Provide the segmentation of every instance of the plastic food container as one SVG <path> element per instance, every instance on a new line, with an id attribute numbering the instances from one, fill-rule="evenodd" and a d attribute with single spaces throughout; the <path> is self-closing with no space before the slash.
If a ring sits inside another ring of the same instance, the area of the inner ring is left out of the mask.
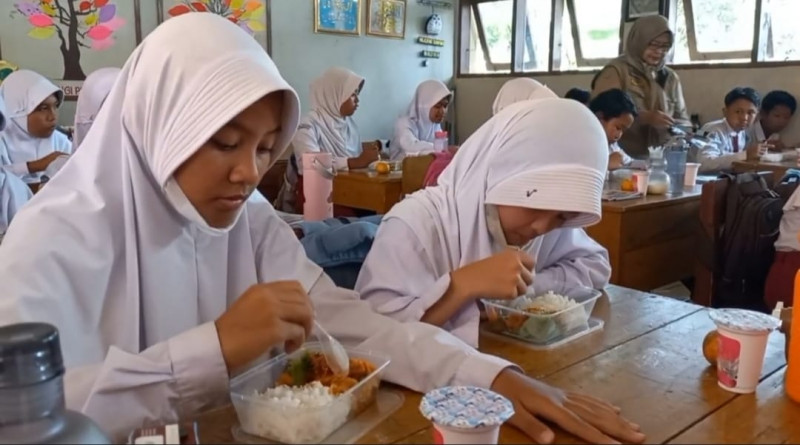
<path id="1" fill-rule="evenodd" d="M 579 304 L 571 308 L 550 314 L 537 314 L 517 309 L 518 300 L 483 300 L 489 321 L 485 327 L 488 331 L 516 338 L 537 345 L 543 346 L 557 339 L 570 337 L 582 331 L 589 329 L 589 319 L 598 298 L 603 294 L 599 291 L 585 286 L 565 286 L 560 290 L 553 289 L 553 292 L 570 298 Z M 527 297 L 532 299 L 546 293 L 537 291 L 533 293 L 528 293 Z"/>
<path id="2" fill-rule="evenodd" d="M 315 342 L 307 344 L 290 355 L 282 354 L 258 365 L 232 380 L 230 386 L 231 399 L 237 414 L 242 431 L 248 434 L 288 444 L 311 443 L 319 443 L 349 420 L 355 417 L 375 402 L 380 384 L 382 372 L 390 362 L 388 357 L 370 352 L 349 348 L 345 348 L 350 358 L 365 359 L 374 364 L 376 369 L 352 388 L 336 397 L 330 402 L 324 405 L 312 408 L 288 406 L 279 402 L 262 398 L 257 394 L 276 386 L 276 382 L 291 360 L 299 358 L 306 352 L 321 352 L 321 346 Z"/>

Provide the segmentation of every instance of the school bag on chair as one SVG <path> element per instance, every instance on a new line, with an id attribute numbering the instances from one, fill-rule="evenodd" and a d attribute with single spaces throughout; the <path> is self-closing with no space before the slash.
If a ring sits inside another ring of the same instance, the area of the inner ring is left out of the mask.
<path id="1" fill-rule="evenodd" d="M 774 243 L 778 235 L 783 203 L 779 195 L 768 187 L 764 179 L 756 173 L 750 172 L 734 175 L 726 175 L 730 180 L 726 197 L 725 219 L 721 237 L 721 250 L 720 279 L 715 290 L 714 307 L 737 307 L 767 312 L 763 297 L 765 281 L 774 256 Z"/>

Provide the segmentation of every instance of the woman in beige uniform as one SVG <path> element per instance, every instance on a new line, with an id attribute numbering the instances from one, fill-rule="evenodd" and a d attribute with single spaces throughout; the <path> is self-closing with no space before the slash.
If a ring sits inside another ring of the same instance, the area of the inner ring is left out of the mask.
<path id="1" fill-rule="evenodd" d="M 647 146 L 663 144 L 667 140 L 669 127 L 676 125 L 690 125 L 689 116 L 687 111 L 679 78 L 675 71 L 666 66 L 666 57 L 674 42 L 674 34 L 670 29 L 667 19 L 662 16 L 646 16 L 638 19 L 633 25 L 628 35 L 624 53 L 610 62 L 596 77 L 592 86 L 592 96 L 613 88 L 618 88 L 628 93 L 634 100 L 640 112 L 630 130 L 626 131 L 620 141 L 620 145 L 632 156 L 638 158 L 647 157 Z"/>

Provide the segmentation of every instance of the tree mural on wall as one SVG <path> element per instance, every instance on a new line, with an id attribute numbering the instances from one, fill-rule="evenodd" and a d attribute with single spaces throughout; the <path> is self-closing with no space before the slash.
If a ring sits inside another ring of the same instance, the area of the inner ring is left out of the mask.
<path id="1" fill-rule="evenodd" d="M 64 67 L 63 80 L 84 80 L 86 76 L 81 65 L 81 48 L 100 51 L 110 48 L 115 44 L 114 33 L 125 25 L 125 21 L 117 16 L 117 8 L 113 0 L 20 0 L 15 5 L 18 15 L 25 18 L 31 26 L 27 35 L 31 38 L 39 40 L 48 40 L 56 38 L 61 42 L 59 48 L 62 55 Z"/>
<path id="2" fill-rule="evenodd" d="M 265 15 L 266 4 L 261 0 L 175 0 L 175 5 L 168 10 L 169 17 L 173 17 L 191 12 L 208 12 L 216 14 L 226 18 L 243 29 L 251 35 L 257 32 L 262 32 L 266 31 L 266 24 Z"/>

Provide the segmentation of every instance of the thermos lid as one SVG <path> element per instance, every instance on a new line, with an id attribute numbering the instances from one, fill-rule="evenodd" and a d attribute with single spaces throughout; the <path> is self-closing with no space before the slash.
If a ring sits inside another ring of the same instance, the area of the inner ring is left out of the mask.
<path id="1" fill-rule="evenodd" d="M 0 327 L 0 389 L 25 386 L 40 383 L 62 375 L 64 371 L 58 331 L 54 326 L 44 323 L 21 323 L 12 325 Z"/>

